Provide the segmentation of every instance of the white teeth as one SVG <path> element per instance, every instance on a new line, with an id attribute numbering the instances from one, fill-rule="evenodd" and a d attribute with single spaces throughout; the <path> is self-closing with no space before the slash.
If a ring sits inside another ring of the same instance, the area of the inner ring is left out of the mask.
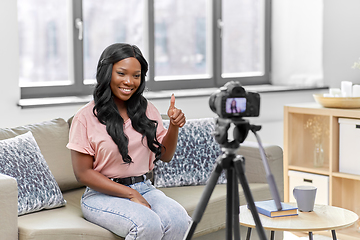
<path id="1" fill-rule="evenodd" d="M 130 89 L 121 88 L 121 90 L 128 92 L 130 92 L 132 90 Z"/>

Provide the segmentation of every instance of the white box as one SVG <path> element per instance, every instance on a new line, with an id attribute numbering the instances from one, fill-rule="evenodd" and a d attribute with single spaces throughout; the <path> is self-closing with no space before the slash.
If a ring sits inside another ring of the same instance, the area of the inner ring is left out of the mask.
<path id="1" fill-rule="evenodd" d="M 339 172 L 360 175 L 360 120 L 356 119 L 340 118 L 338 119 L 339 123 Z"/>
<path id="2" fill-rule="evenodd" d="M 296 201 L 293 195 L 293 190 L 295 186 L 304 186 L 302 185 L 309 186 L 313 186 L 317 187 L 317 190 L 315 202 L 317 204 L 329 205 L 329 177 L 327 176 L 302 172 L 290 170 L 288 171 L 289 181 L 289 201 L 292 202 L 296 202 Z"/>

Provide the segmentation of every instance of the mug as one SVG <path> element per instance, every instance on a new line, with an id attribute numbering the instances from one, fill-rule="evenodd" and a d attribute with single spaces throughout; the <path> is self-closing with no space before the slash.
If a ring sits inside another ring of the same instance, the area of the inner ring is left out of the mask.
<path id="1" fill-rule="evenodd" d="M 299 211 L 305 212 L 309 212 L 313 211 L 314 207 L 315 200 L 317 188 L 313 186 L 295 186 L 293 190 L 293 194 L 296 200 Z"/>

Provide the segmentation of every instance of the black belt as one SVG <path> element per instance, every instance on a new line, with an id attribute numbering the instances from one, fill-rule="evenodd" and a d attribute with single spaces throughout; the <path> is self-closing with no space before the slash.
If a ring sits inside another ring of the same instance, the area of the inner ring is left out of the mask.
<path id="1" fill-rule="evenodd" d="M 131 185 L 139 182 L 143 182 L 147 179 L 150 179 L 152 174 L 153 173 L 149 172 L 145 174 L 144 175 L 131 177 L 123 178 L 111 178 L 111 180 L 120 184 L 127 185 Z"/>

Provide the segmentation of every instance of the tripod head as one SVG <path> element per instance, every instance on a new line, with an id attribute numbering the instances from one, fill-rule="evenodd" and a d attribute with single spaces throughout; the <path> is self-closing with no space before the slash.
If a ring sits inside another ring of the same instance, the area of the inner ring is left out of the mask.
<path id="1" fill-rule="evenodd" d="M 216 121 L 214 136 L 216 141 L 224 148 L 231 149 L 235 149 L 239 148 L 240 144 L 243 143 L 247 136 L 249 131 L 250 130 L 254 132 L 261 130 L 261 126 L 255 125 L 251 125 L 248 120 L 246 120 L 242 118 L 227 119 L 221 118 L 217 118 Z M 231 141 L 228 140 L 228 131 L 230 127 L 230 126 L 232 122 L 235 126 L 233 130 L 233 138 L 235 138 Z"/>

